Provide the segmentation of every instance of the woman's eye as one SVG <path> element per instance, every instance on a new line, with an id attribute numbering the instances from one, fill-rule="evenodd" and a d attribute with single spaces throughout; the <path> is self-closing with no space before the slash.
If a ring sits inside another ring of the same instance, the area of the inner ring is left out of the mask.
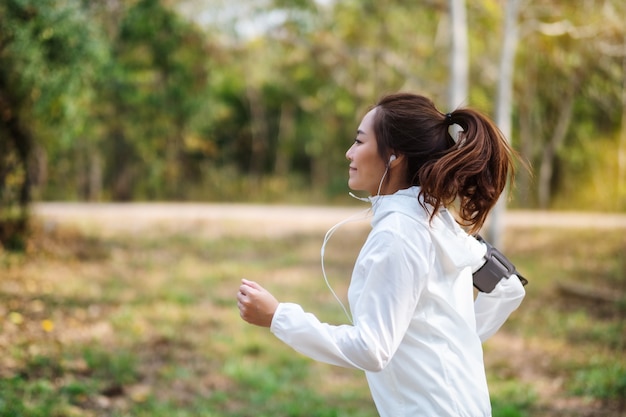
<path id="1" fill-rule="evenodd" d="M 357 138 L 355 138 L 354 143 L 359 144 L 360 144 L 363 142 Z"/>

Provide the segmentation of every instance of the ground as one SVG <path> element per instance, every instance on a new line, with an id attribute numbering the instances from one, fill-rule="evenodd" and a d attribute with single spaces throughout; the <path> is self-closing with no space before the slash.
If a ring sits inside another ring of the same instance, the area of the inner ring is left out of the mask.
<path id="1" fill-rule="evenodd" d="M 278 237 L 298 233 L 320 232 L 320 236 L 333 225 L 352 216 L 365 214 L 366 205 L 351 207 L 324 207 L 269 205 L 171 203 L 149 204 L 105 204 L 47 203 L 34 206 L 33 212 L 43 220 L 44 227 L 54 228 L 58 224 L 70 223 L 85 229 L 114 234 L 120 232 L 148 234 L 154 232 L 169 231 L 199 233 L 210 237 L 231 236 L 263 236 Z M 544 402 L 551 404 L 551 409 L 541 416 L 620 416 L 622 412 L 608 410 L 598 415 L 599 405 L 580 398 L 561 396 L 563 381 L 550 374 L 546 360 L 547 347 L 506 332 L 501 332 L 489 341 L 487 367 L 507 360 L 510 371 L 523 381 L 534 386 Z M 611 229 L 626 229 L 626 215 L 610 214 L 519 211 L 507 211 L 501 220 L 504 227 L 528 228 L 542 227 L 574 229 L 578 228 Z M 367 227 L 367 222 L 361 222 L 348 227 Z"/>

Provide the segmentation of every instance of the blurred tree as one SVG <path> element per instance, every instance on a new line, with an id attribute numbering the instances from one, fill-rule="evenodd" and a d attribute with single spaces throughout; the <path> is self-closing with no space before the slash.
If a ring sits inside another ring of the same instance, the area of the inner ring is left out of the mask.
<path id="1" fill-rule="evenodd" d="M 48 0 L 6 0 L 0 4 L 0 244 L 18 247 L 22 244 L 28 218 L 27 208 L 32 198 L 33 187 L 45 178 L 47 152 L 61 146 L 67 146 L 80 132 L 84 110 L 90 99 L 89 85 L 102 58 L 102 49 L 97 35 L 92 31 L 79 2 L 70 0 L 63 2 Z"/>
<path id="2" fill-rule="evenodd" d="M 521 150 L 538 166 L 537 203 L 542 208 L 547 208 L 559 193 L 564 195 L 567 205 L 573 204 L 572 198 L 583 183 L 599 168 L 603 179 L 601 187 L 617 195 L 617 172 L 613 170 L 614 163 L 593 167 L 601 156 L 597 153 L 606 137 L 617 131 L 621 113 L 620 90 L 614 87 L 622 82 L 622 61 L 624 53 L 624 30 L 617 17 L 624 14 L 623 2 L 612 0 L 591 2 L 595 7 L 583 8 L 564 2 L 558 5 L 537 2 L 533 8 L 525 9 L 522 27 L 524 46 L 520 60 L 518 89 L 521 95 L 519 101 Z M 600 208 L 598 194 L 586 188 L 585 193 L 594 195 L 595 203 L 590 199 L 590 207 Z M 608 53 L 609 49 L 620 53 Z"/>
<path id="3" fill-rule="evenodd" d="M 622 52 L 622 81 L 621 104 L 622 109 L 618 147 L 617 158 L 617 170 L 618 180 L 616 202 L 617 200 L 617 209 L 626 207 L 626 53 Z M 623 43 L 621 50 L 626 50 L 626 34 Z"/>
<path id="4" fill-rule="evenodd" d="M 464 0 L 450 0 L 450 29 L 452 41 L 450 52 L 450 68 L 451 74 L 450 81 L 448 106 L 450 110 L 454 109 L 468 103 L 467 102 L 469 94 L 469 42 L 466 5 Z"/>
<path id="5" fill-rule="evenodd" d="M 208 77 L 207 58 L 209 51 L 203 34 L 158 0 L 139 0 L 123 14 L 112 48 L 112 58 L 107 69 L 108 75 L 99 87 L 104 105 L 95 111 L 104 128 L 102 133 L 111 140 L 103 142 L 106 160 L 104 180 L 113 200 L 129 200 L 133 198 L 181 198 L 184 194 L 184 171 L 187 164 L 185 145 L 186 138 L 192 134 L 191 123 L 200 108 Z"/>
<path id="6" fill-rule="evenodd" d="M 623 85 L 624 29 L 619 20 L 625 6 L 620 0 L 586 0 L 592 7 L 582 8 L 564 1 L 532 0 L 519 5 L 521 40 L 517 50 L 512 100 L 506 98 L 507 78 L 516 48 L 502 45 L 502 37 L 484 34 L 513 34 L 504 24 L 504 5 L 519 3 L 488 0 L 467 3 L 467 43 L 470 52 L 468 93 L 454 85 L 449 57 L 461 58 L 463 54 L 453 52 L 453 4 L 452 0 L 428 0 L 417 4 L 396 0 L 385 2 L 347 0 L 339 2 L 268 0 L 68 0 L 63 2 L 12 0 L 0 4 L 0 69 L 2 117 L 0 177 L 2 202 L 17 202 L 31 187 L 19 188 L 48 172 L 47 188 L 34 189 L 46 198 L 130 199 L 282 199 L 288 190 L 325 198 L 347 192 L 344 155 L 360 117 L 380 95 L 400 90 L 416 91 L 432 97 L 442 110 L 449 103 L 451 90 L 461 93 L 461 101 L 494 115 L 503 130 L 508 119 L 507 101 L 512 104 L 513 118 L 509 137 L 538 168 L 539 180 L 536 186 L 521 174 L 517 197 L 522 204 L 554 205 L 587 180 L 601 202 L 607 199 L 605 188 L 618 196 L 626 158 L 608 150 L 618 142 L 623 99 L 617 85 Z M 26 160 L 17 145 L 30 149 Z M 618 178 L 602 182 L 599 173 Z M 532 187 L 534 196 L 522 194 Z"/>
<path id="7" fill-rule="evenodd" d="M 385 3 L 348 1 L 337 3 L 330 9 L 310 1 L 295 3 L 277 2 L 272 10 L 273 16 L 282 16 L 274 24 L 259 35 L 238 39 L 238 54 L 247 54 L 254 63 L 255 72 L 245 72 L 247 102 L 250 107 L 251 118 L 257 120 L 251 129 L 262 141 L 252 140 L 253 145 L 259 147 L 249 153 L 261 157 L 260 148 L 269 155 L 264 157 L 275 163 L 265 164 L 264 174 L 271 173 L 271 167 L 283 169 L 288 166 L 298 166 L 303 162 L 314 188 L 345 192 L 345 170 L 341 168 L 341 180 L 337 174 L 339 167 L 345 167 L 344 153 L 350 142 L 359 119 L 369 105 L 373 104 L 379 95 L 404 88 L 421 89 L 426 93 L 431 92 L 441 98 L 447 93 L 445 64 L 439 58 L 445 54 L 437 49 L 435 38 L 439 28 L 438 8 L 444 5 L 418 8 L 403 2 L 391 2 Z M 274 131 L 278 140 L 266 140 L 259 134 L 268 128 L 259 128 L 260 115 L 264 115 L 264 124 L 273 119 L 271 124 L 280 127 Z M 270 111 L 267 107 L 270 96 L 258 96 L 260 85 L 265 85 L 274 97 L 282 97 L 282 104 Z M 418 69 L 438 68 L 437 76 L 427 80 L 418 78 Z M 293 152 L 303 148 L 305 155 L 293 154 L 289 157 L 286 153 L 287 148 Z M 247 68 L 251 68 L 250 62 L 239 58 Z M 234 22 L 230 26 L 241 27 Z M 258 176 L 258 165 L 254 172 Z M 417 27 L 424 29 L 421 34 Z"/>
<path id="8" fill-rule="evenodd" d="M 495 106 L 495 122 L 507 140 L 511 143 L 512 127 L 513 97 L 513 88 L 515 61 L 518 42 L 518 22 L 519 0 L 506 0 L 504 7 L 504 23 L 499 65 L 499 76 Z M 494 246 L 502 248 L 502 239 L 503 231 L 502 218 L 506 210 L 506 205 L 508 197 L 508 187 L 496 204 L 491 215 L 490 224 L 486 237 Z"/>

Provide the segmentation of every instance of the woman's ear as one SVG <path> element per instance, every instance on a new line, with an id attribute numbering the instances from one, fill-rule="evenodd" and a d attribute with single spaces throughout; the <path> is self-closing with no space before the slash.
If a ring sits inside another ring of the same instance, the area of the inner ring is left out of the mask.
<path id="1" fill-rule="evenodd" d="M 393 152 L 395 153 L 391 154 L 387 165 L 389 167 L 396 166 L 400 164 L 402 164 L 405 159 L 404 155 Z"/>

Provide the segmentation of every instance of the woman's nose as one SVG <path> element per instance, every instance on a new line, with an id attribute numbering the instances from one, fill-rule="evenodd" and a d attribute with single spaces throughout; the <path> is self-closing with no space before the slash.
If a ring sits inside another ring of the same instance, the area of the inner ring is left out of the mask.
<path id="1" fill-rule="evenodd" d="M 351 154 L 352 146 L 346 151 L 345 155 L 346 159 L 351 160 L 352 160 Z"/>

